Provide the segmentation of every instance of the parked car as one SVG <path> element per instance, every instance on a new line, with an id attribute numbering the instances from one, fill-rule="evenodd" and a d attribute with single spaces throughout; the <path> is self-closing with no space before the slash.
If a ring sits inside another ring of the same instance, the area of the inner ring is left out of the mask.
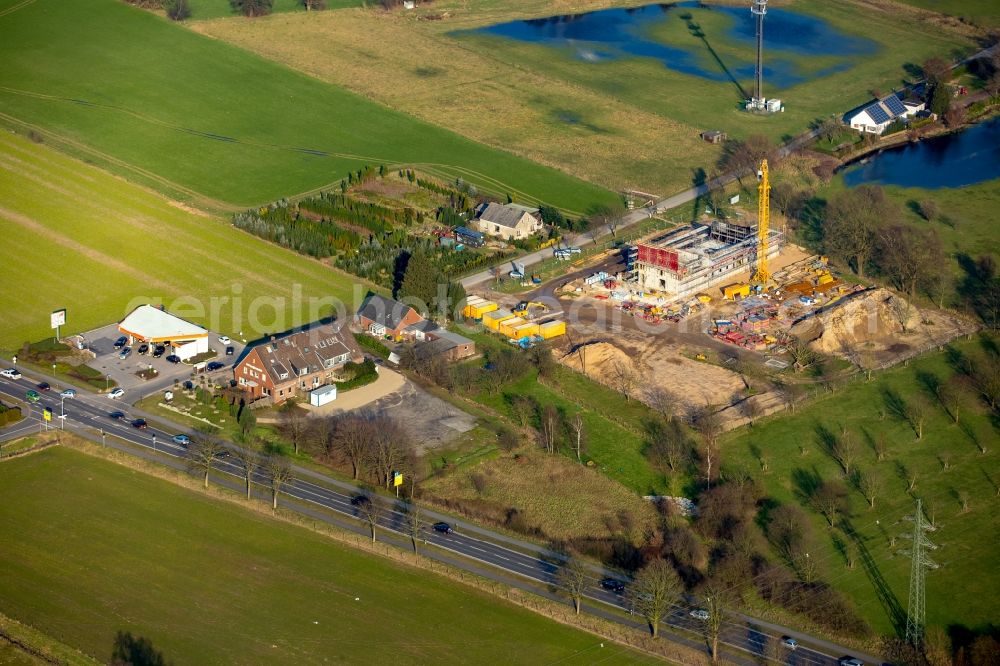
<path id="1" fill-rule="evenodd" d="M 350 502 L 352 506 L 359 507 L 363 506 L 371 502 L 370 498 L 366 495 L 356 495 L 351 498 Z"/>
<path id="2" fill-rule="evenodd" d="M 226 355 L 234 355 L 236 349 L 232 346 L 227 346 L 225 351 Z"/>
<path id="3" fill-rule="evenodd" d="M 182 385 L 185 390 L 194 390 L 194 385 L 193 381 L 189 380 L 185 380 Z"/>
<path id="4" fill-rule="evenodd" d="M 120 336 L 113 345 L 115 349 L 121 349 L 126 345 L 128 340 L 126 336 Z"/>
<path id="5" fill-rule="evenodd" d="M 34 390 L 28 390 L 26 393 L 25 398 L 28 402 L 35 403 L 39 402 L 40 398 L 39 393 Z"/>
<path id="6" fill-rule="evenodd" d="M 609 577 L 605 577 L 600 582 L 601 587 L 606 590 L 611 591 L 617 594 L 622 594 L 625 590 L 625 585 L 622 581 Z"/>
<path id="7" fill-rule="evenodd" d="M 127 358 L 132 352 L 132 349 L 129 347 L 124 347 L 123 349 L 122 347 L 120 354 L 119 353 L 119 358 L 123 360 Z"/>
<path id="8" fill-rule="evenodd" d="M 452 527 L 446 522 L 437 522 L 433 524 L 433 529 L 439 533 L 448 534 L 453 533 Z"/>
<path id="9" fill-rule="evenodd" d="M 22 377 L 21 373 L 15 368 L 7 368 L 0 371 L 0 376 L 8 379 L 17 380 Z"/>
<path id="10" fill-rule="evenodd" d="M 46 382 L 42 382 L 38 384 L 36 388 L 40 391 L 49 391 L 50 389 L 50 385 Z"/>
<path id="11" fill-rule="evenodd" d="M 149 345 L 145 343 L 143 343 L 138 347 L 137 352 L 137 353 L 142 355 L 146 354 L 149 350 Z"/>
<path id="12" fill-rule="evenodd" d="M 125 393 L 123 389 L 119 387 L 116 387 L 107 394 L 110 399 L 118 399 L 122 397 Z"/>
<path id="13" fill-rule="evenodd" d="M 173 355 L 168 355 L 165 360 L 171 363 L 176 364 L 180 363 L 181 359 L 176 355 L 171 354 Z"/>
<path id="14" fill-rule="evenodd" d="M 229 345 L 231 341 L 231 339 L 227 336 L 223 335 L 218 337 L 218 339 L 221 344 L 225 345 Z"/>
<path id="15" fill-rule="evenodd" d="M 76 398 L 76 389 L 68 388 L 61 391 L 60 396 L 64 398 Z"/>
<path id="16" fill-rule="evenodd" d="M 113 411 L 108 414 L 108 417 L 113 420 L 124 420 L 126 416 L 125 412 L 119 411 Z"/>
<path id="17" fill-rule="evenodd" d="M 155 358 L 159 358 L 164 355 L 165 351 L 165 346 L 159 345 L 154 348 L 152 355 Z"/>
<path id="18" fill-rule="evenodd" d="M 850 656 L 846 656 L 841 658 L 838 662 L 839 666 L 864 666 L 864 663 L 860 660 L 856 658 Z"/>
<path id="19" fill-rule="evenodd" d="M 221 362 L 216 361 L 212 361 L 207 364 L 206 369 L 209 371 L 215 371 L 224 368 L 225 364 Z"/>
<path id="20" fill-rule="evenodd" d="M 797 641 L 791 637 L 785 636 L 781 642 L 782 646 L 790 650 L 796 650 L 798 646 Z"/>
<path id="21" fill-rule="evenodd" d="M 702 621 L 707 621 L 710 616 L 706 610 L 702 609 L 695 609 L 690 612 L 690 616 Z"/>
<path id="22" fill-rule="evenodd" d="M 172 437 L 172 441 L 176 444 L 181 446 L 186 447 L 190 444 L 190 437 L 184 434 L 178 434 Z"/>
<path id="23" fill-rule="evenodd" d="M 148 427 L 145 419 L 139 418 L 131 422 L 132 427 L 139 429 L 145 429 Z"/>

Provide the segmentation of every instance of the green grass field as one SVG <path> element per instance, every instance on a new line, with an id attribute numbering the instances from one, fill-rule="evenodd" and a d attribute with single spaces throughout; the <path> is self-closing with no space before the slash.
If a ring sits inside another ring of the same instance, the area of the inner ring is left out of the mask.
<path id="1" fill-rule="evenodd" d="M 115 0 L 79 2 L 0 0 L 0 30 L 9 37 L 0 44 L 0 59 L 6 64 L 0 73 L 0 121 L 28 123 L 61 136 L 63 145 L 110 169 L 203 206 L 250 206 L 325 186 L 365 164 L 409 164 L 451 179 L 460 176 L 488 190 L 511 194 L 520 201 L 543 200 L 575 211 L 611 196 L 608 192 L 551 169 L 482 145 L 218 41 L 200 36 L 163 18 Z"/>
<path id="2" fill-rule="evenodd" d="M 313 298 L 337 299 L 352 309 L 368 289 L 354 279 L 317 262 L 238 231 L 223 220 L 182 209 L 156 194 L 12 133 L 0 133 L 0 232 L 8 249 L 0 274 L 6 287 L 0 294 L 0 309 L 5 323 L 0 329 L 0 349 L 10 350 L 50 335 L 48 316 L 53 309 L 68 308 L 68 325 L 61 330 L 65 334 L 85 331 L 120 320 L 128 311 L 130 303 L 164 303 L 170 310 L 233 335 L 242 329 L 246 336 L 288 328 L 332 313 L 330 304 L 311 306 Z M 213 316 L 213 297 L 218 305 Z"/>
<path id="3" fill-rule="evenodd" d="M 0 552 L 0 611 L 107 662 L 117 631 L 149 639 L 170 663 L 596 663 L 649 663 L 653 661 L 587 634 L 550 621 L 429 573 L 397 567 L 372 555 L 348 549 L 321 536 L 194 493 L 144 474 L 59 447 L 0 465 L 0 530 L 6 545 Z"/>
<path id="4" fill-rule="evenodd" d="M 871 383 L 858 382 L 812 401 L 792 414 L 769 419 L 731 434 L 723 443 L 723 465 L 742 465 L 765 483 L 767 495 L 779 502 L 801 503 L 796 475 L 817 474 L 825 480 L 841 477 L 840 467 L 821 449 L 819 427 L 838 433 L 844 424 L 860 444 L 859 467 L 878 471 L 885 487 L 872 511 L 858 491 L 850 490 L 850 521 L 860 535 L 878 570 L 906 612 L 910 562 L 905 553 L 911 542 L 900 537 L 892 548 L 888 537 L 912 532 L 912 524 L 902 518 L 913 513 L 915 497 L 921 498 L 939 527 L 930 537 L 941 548 L 930 555 L 943 567 L 927 575 L 927 620 L 929 625 L 979 627 L 995 620 L 1000 610 L 1000 602 L 995 595 L 981 595 L 981 591 L 1000 587 L 1000 552 L 986 535 L 995 534 L 1000 500 L 994 483 L 1000 482 L 1000 434 L 990 417 L 971 395 L 957 426 L 922 387 L 921 375 L 931 375 L 943 380 L 953 373 L 944 353 L 935 353 L 879 375 Z M 818 551 L 810 554 L 820 562 L 821 576 L 850 597 L 858 609 L 877 631 L 891 634 L 892 624 L 861 561 L 851 570 L 833 544 L 833 534 L 819 514 L 813 513 Z M 909 404 L 923 394 L 928 403 L 924 437 L 918 441 L 909 423 L 891 415 L 882 418 L 887 391 L 895 391 Z M 878 462 L 870 442 L 881 434 L 888 439 L 888 456 Z M 914 491 L 909 493 L 899 465 L 919 473 Z M 754 447 L 767 454 L 770 471 L 763 475 Z M 970 493 L 970 510 L 963 514 L 958 495 L 962 490 Z M 939 458 L 945 451 L 951 454 L 950 468 L 945 472 Z M 968 351 L 979 345 L 978 341 L 961 343 L 958 348 Z M 981 455 L 973 438 L 984 444 L 989 453 Z M 800 444 L 805 445 L 807 453 L 800 453 Z"/>
<path id="5" fill-rule="evenodd" d="M 993 0 L 897 0 L 903 3 L 924 9 L 965 19 L 985 27 L 993 27 L 1000 24 L 1000 6 Z"/>
<path id="6" fill-rule="evenodd" d="M 189 6 L 191 10 L 190 20 L 201 20 L 233 16 L 237 15 L 233 10 L 229 0 L 189 0 Z M 302 0 L 274 0 L 271 13 L 279 13 L 299 11 L 305 12 Z M 332 10 L 344 8 L 361 6 L 366 0 L 325 0 L 327 10 Z"/>

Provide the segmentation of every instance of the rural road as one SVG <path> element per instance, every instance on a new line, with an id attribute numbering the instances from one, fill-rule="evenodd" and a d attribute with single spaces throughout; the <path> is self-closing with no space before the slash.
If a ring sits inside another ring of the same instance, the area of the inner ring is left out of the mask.
<path id="1" fill-rule="evenodd" d="M 634 210 L 626 214 L 616 228 L 616 232 L 623 231 L 643 220 L 690 202 L 714 189 L 730 184 L 743 174 L 729 173 L 657 201 L 651 206 Z M 507 260 L 502 263 L 463 278 L 460 282 L 466 290 L 494 278 L 495 271 L 500 270 L 503 275 L 512 268 L 511 260 Z M 778 155 L 784 157 L 806 144 L 818 135 L 818 130 L 814 129 L 798 136 L 780 147 L 777 151 Z M 518 263 L 523 264 L 526 268 L 553 256 L 556 248 L 545 248 L 515 259 Z M 588 234 L 569 234 L 563 238 L 563 245 L 578 246 L 585 244 L 588 239 Z"/>
<path id="2" fill-rule="evenodd" d="M 554 585 L 563 557 L 545 548 L 425 509 L 426 521 L 449 521 L 455 531 L 443 535 L 425 526 L 423 541 L 436 547 L 424 550 L 424 555 L 509 586 L 516 587 L 565 603 L 567 598 L 558 594 Z M 186 469 L 186 449 L 170 441 L 178 431 L 194 436 L 194 431 L 165 422 L 163 418 L 101 395 L 78 391 L 77 398 L 65 399 L 66 429 L 96 442 L 102 442 L 101 431 L 112 437 L 103 441 L 108 446 L 179 469 Z M 724 622 L 721 640 L 739 664 L 755 664 L 786 635 L 797 639 L 801 647 L 788 653 L 782 663 L 806 666 L 836 666 L 838 658 L 849 652 L 846 648 L 785 628 L 730 612 Z M 362 491 L 356 486 L 311 470 L 295 467 L 295 479 L 284 487 L 279 503 L 312 519 L 321 520 L 356 533 L 368 533 L 350 500 Z M 36 433 L 42 428 L 41 407 L 49 407 L 55 416 L 60 413 L 59 385 L 50 377 L 29 378 L 25 376 L 19 380 L 0 378 L 0 394 L 18 401 L 43 378 L 53 384 L 22 422 L 0 432 L 0 441 Z M 583 607 L 591 613 L 628 626 L 641 627 L 643 623 L 629 614 L 626 597 L 601 588 L 599 578 L 611 575 L 627 583 L 627 577 L 592 565 L 593 577 Z M 688 614 L 694 607 L 686 603 L 677 603 L 663 622 L 676 630 L 663 635 L 669 639 L 699 650 L 705 649 L 702 623 Z M 379 525 L 382 542 L 388 540 L 404 548 L 409 544 L 405 513 L 397 506 L 387 504 Z M 244 485 L 237 464 L 226 456 L 217 461 L 215 480 L 239 491 Z M 269 483 L 262 473 L 256 474 L 257 493 L 265 497 Z M 129 418 L 146 418 L 150 428 L 141 431 L 130 426 Z M 110 420 L 108 413 L 117 409 L 127 413 L 126 421 Z M 875 658 L 854 653 L 876 664 Z M 117 442 L 115 438 L 130 443 L 132 447 Z M 147 450 L 137 452 L 135 445 Z"/>

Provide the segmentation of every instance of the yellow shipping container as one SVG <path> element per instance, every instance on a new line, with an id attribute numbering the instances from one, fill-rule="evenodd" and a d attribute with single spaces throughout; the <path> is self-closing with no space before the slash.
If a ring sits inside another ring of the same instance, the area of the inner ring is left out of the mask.
<path id="1" fill-rule="evenodd" d="M 538 335 L 539 331 L 539 326 L 535 323 L 530 322 L 515 328 L 512 337 L 519 340 L 525 337 Z"/>
<path id="2" fill-rule="evenodd" d="M 527 323 L 522 317 L 514 317 L 500 322 L 498 330 L 500 334 L 509 338 L 514 337 L 514 332 L 517 327 Z"/>
<path id="3" fill-rule="evenodd" d="M 499 330 L 500 323 L 506 320 L 514 318 L 514 315 L 508 310 L 496 310 L 485 314 L 482 321 L 483 325 L 488 329 L 495 331 Z"/>
<path id="4" fill-rule="evenodd" d="M 724 299 L 729 300 L 734 300 L 738 298 L 744 298 L 750 295 L 750 285 L 737 283 L 723 287 L 723 291 Z"/>
<path id="5" fill-rule="evenodd" d="M 462 314 L 468 318 L 475 318 L 474 314 L 476 306 L 486 301 L 482 298 L 477 296 L 471 296 L 466 299 L 466 304 L 463 309 Z"/>
<path id="6" fill-rule="evenodd" d="M 563 335 L 566 333 L 566 322 L 557 320 L 544 323 L 539 326 L 539 334 L 544 339 L 549 339 Z"/>
<path id="7" fill-rule="evenodd" d="M 497 303 L 490 301 L 485 301 L 469 306 L 471 309 L 471 317 L 474 319 L 480 319 L 488 312 L 496 311 L 499 307 Z"/>

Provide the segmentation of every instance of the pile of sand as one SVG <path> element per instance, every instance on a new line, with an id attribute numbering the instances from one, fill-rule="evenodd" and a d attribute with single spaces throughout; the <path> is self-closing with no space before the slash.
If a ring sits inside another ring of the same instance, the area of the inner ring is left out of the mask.
<path id="1" fill-rule="evenodd" d="M 790 333 L 816 351 L 841 357 L 866 367 L 884 366 L 912 356 L 926 349 L 944 344 L 955 337 L 975 330 L 974 324 L 948 312 L 931 309 L 920 309 L 884 288 L 875 288 L 855 293 L 797 322 L 791 327 Z"/>
<path id="2" fill-rule="evenodd" d="M 563 357 L 561 362 L 571 368 L 601 383 L 610 384 L 614 374 L 619 372 L 619 368 L 623 368 L 630 372 L 635 373 L 640 370 L 629 356 L 619 348 L 607 342 L 593 342 L 581 345 Z"/>

